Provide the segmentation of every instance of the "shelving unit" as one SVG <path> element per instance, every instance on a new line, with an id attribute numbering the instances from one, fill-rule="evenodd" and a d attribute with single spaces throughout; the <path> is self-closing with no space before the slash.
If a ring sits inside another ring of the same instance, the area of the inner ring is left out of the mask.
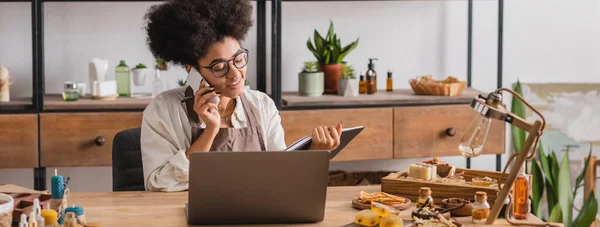
<path id="1" fill-rule="evenodd" d="M 108 3 L 115 2 L 159 2 L 161 1 L 139 0 L 0 0 L 0 2 L 31 2 L 32 55 L 32 89 L 33 93 L 31 98 L 12 98 L 11 102 L 5 103 L 0 103 L 0 117 L 4 114 L 32 114 L 37 115 L 37 166 L 34 170 L 34 188 L 37 190 L 46 190 L 46 167 L 42 163 L 42 148 L 44 144 L 40 141 L 42 138 L 41 125 L 44 118 L 55 117 L 51 114 L 65 114 L 69 113 L 78 114 L 94 113 L 110 115 L 118 112 L 136 114 L 141 113 L 150 102 L 150 99 L 119 98 L 114 101 L 105 101 L 86 99 L 81 99 L 76 102 L 64 102 L 59 96 L 45 93 L 44 36 L 44 2 L 102 2 Z M 266 49 L 266 9 L 265 0 L 254 0 L 256 3 L 257 51 L 256 63 L 257 71 L 256 88 L 261 91 L 266 92 Z"/>
<path id="2" fill-rule="evenodd" d="M 271 49 L 271 97 L 274 101 L 278 109 L 283 110 L 308 110 L 323 109 L 346 108 L 365 108 L 364 105 L 349 105 L 345 106 L 317 105 L 292 106 L 286 105 L 282 95 L 282 81 L 281 50 L 282 28 L 281 11 L 283 2 L 324 2 L 357 1 L 379 1 L 377 0 L 272 0 L 271 3 L 271 26 L 272 24 L 271 37 L 272 42 Z M 503 13 L 504 0 L 498 0 L 498 55 L 497 59 L 498 63 L 497 78 L 497 88 L 503 87 L 502 78 L 503 22 Z M 468 0 L 468 17 L 467 22 L 468 26 L 467 43 L 467 78 L 468 86 L 471 87 L 472 81 L 472 39 L 473 35 L 472 31 L 473 27 L 473 0 Z M 496 170 L 501 172 L 501 154 L 496 155 Z M 466 167 L 470 169 L 471 163 L 470 158 L 466 158 Z M 385 105 L 388 106 L 406 106 L 406 104 L 398 103 Z M 381 1 L 420 1 L 418 0 L 378 0 Z M 462 102 L 467 105 L 471 100 Z M 411 90 L 406 90 L 403 92 L 411 92 Z"/>

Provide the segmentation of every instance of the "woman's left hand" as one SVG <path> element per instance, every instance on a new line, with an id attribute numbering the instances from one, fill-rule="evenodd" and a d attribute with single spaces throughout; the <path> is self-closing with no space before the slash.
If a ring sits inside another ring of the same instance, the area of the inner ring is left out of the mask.
<path id="1" fill-rule="evenodd" d="M 323 126 L 313 129 L 312 134 L 312 140 L 309 150 L 326 150 L 330 151 L 334 150 L 339 146 L 340 142 L 340 138 L 342 131 L 342 124 L 341 122 L 334 126 Z"/>

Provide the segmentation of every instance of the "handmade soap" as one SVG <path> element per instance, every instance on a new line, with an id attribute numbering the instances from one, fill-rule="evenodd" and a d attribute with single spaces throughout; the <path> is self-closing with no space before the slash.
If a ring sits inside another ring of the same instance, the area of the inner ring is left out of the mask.
<path id="1" fill-rule="evenodd" d="M 403 227 L 403 220 L 397 216 L 395 215 L 391 215 L 380 219 L 379 227 Z"/>
<path id="2" fill-rule="evenodd" d="M 422 163 L 418 163 L 420 164 L 411 164 L 409 169 L 408 176 L 409 177 L 417 179 L 428 181 L 436 179 L 437 170 L 435 165 L 428 164 Z"/>
<path id="3" fill-rule="evenodd" d="M 355 223 L 360 225 L 367 226 L 374 226 L 380 223 L 380 216 L 371 210 L 366 209 L 368 210 L 363 210 L 359 212 L 355 215 Z"/>
<path id="4" fill-rule="evenodd" d="M 92 94 L 93 96 L 102 97 L 117 95 L 117 85 L 115 80 L 110 80 L 112 81 L 93 81 L 92 85 Z"/>
<path id="5" fill-rule="evenodd" d="M 380 203 L 376 202 L 372 202 L 371 205 L 371 210 L 375 213 L 381 217 L 394 216 L 398 214 L 399 212 L 398 210 L 390 206 Z"/>

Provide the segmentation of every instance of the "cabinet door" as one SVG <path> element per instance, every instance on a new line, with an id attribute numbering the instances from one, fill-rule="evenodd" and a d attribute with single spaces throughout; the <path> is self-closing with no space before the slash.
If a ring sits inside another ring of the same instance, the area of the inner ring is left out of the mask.
<path id="1" fill-rule="evenodd" d="M 37 114 L 4 114 L 0 116 L 0 168 L 33 168 L 38 166 L 38 133 Z"/>
<path id="2" fill-rule="evenodd" d="M 394 108 L 394 158 L 436 157 L 447 156 L 459 156 L 458 146 L 464 132 L 471 121 L 477 114 L 469 105 L 438 105 L 436 106 L 424 106 L 402 107 Z M 505 136 L 505 123 L 500 121 L 493 121 L 484 148 L 483 154 L 502 154 L 505 150 L 504 140 Z M 453 136 L 449 131 L 455 131 Z"/>
<path id="3" fill-rule="evenodd" d="M 282 125 L 285 131 L 285 139 L 288 146 L 297 140 L 303 137 L 311 134 L 313 128 L 320 126 L 327 126 L 334 125 L 341 121 L 344 127 L 365 126 L 365 129 L 331 161 L 348 161 L 378 159 L 391 159 L 393 156 L 392 150 L 393 146 L 392 141 L 392 108 L 362 108 L 360 109 L 340 109 L 318 110 L 303 110 L 281 111 Z"/>
<path id="4" fill-rule="evenodd" d="M 112 166 L 112 144 L 115 134 L 126 129 L 141 127 L 142 116 L 142 112 L 116 112 L 114 113 L 45 113 L 40 115 L 41 141 L 41 164 L 45 167 L 76 166 Z"/>

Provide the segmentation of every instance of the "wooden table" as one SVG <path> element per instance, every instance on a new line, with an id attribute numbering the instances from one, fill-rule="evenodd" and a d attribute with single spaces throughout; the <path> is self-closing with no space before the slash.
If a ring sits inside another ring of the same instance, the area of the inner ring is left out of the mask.
<path id="1" fill-rule="evenodd" d="M 188 197 L 186 192 L 121 192 L 99 193 L 90 193 L 74 192 L 69 195 L 68 200 L 68 205 L 82 206 L 85 210 L 85 215 L 87 220 L 93 222 L 100 222 L 106 227 L 126 227 L 143 226 L 187 226 L 184 207 Z M 380 191 L 380 186 L 356 186 L 354 187 L 332 187 L 328 188 L 327 200 L 325 214 L 325 218 L 323 222 L 312 224 L 301 224 L 293 226 L 357 226 L 353 224 L 354 215 L 359 212 L 351 207 L 351 200 L 359 195 L 360 190 L 368 192 Z M 511 226 L 504 220 L 497 220 L 494 226 Z M 269 225 L 272 226 L 291 226 L 289 225 Z M 464 226 L 471 226 L 467 224 Z"/>

